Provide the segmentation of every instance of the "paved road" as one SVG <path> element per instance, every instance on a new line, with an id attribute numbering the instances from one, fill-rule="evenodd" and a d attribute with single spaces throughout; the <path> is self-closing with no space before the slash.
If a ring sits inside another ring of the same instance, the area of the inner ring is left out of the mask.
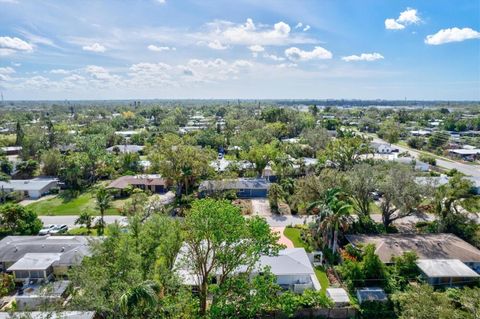
<path id="1" fill-rule="evenodd" d="M 447 161 L 442 159 L 436 158 L 437 165 L 447 169 L 456 169 L 466 175 L 471 176 L 476 178 L 480 178 L 480 166 L 471 164 L 471 165 L 452 160 L 453 161 Z M 394 144 L 398 149 L 399 147 L 400 152 L 408 152 L 417 158 L 420 156 L 420 152 L 398 145 Z M 384 143 L 389 143 L 377 137 L 373 137 L 373 142 Z"/>

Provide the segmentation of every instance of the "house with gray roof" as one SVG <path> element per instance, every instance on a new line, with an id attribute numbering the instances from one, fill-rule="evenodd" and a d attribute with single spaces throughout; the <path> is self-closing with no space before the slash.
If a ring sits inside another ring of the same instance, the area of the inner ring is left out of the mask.
<path id="1" fill-rule="evenodd" d="M 58 179 L 54 178 L 33 178 L 35 179 L 21 180 L 11 180 L 4 182 L 0 181 L 0 189 L 8 193 L 16 191 L 21 193 L 28 198 L 35 199 L 39 198 L 44 195 L 49 193 L 52 189 L 58 187 Z"/>
<path id="2" fill-rule="evenodd" d="M 48 280 L 55 276 L 65 276 L 67 272 L 72 266 L 80 264 L 84 257 L 91 255 L 90 244 L 92 240 L 100 240 L 91 237 L 83 236 L 50 236 L 8 236 L 0 240 L 0 271 L 13 273 L 19 282 L 27 279 L 44 280 Z"/>
<path id="3" fill-rule="evenodd" d="M 202 182 L 199 187 L 199 192 L 201 197 L 204 197 L 213 194 L 221 192 L 230 191 L 235 191 L 238 198 L 263 198 L 267 197 L 268 191 L 270 184 L 266 179 L 261 179 L 237 178 L 239 179 L 217 180 L 207 180 Z"/>
<path id="4" fill-rule="evenodd" d="M 144 147 L 145 146 L 129 144 L 125 144 L 123 145 L 115 145 L 108 148 L 106 150 L 111 153 L 124 153 L 122 154 L 129 153 L 140 153 L 143 151 Z"/>
<path id="5" fill-rule="evenodd" d="M 466 284 L 470 284 L 478 281 L 480 277 L 480 274 L 476 272 L 461 261 L 457 259 L 419 259 L 416 263 L 422 274 L 422 276 L 430 285 L 447 287 L 458 286 L 462 286 Z"/>

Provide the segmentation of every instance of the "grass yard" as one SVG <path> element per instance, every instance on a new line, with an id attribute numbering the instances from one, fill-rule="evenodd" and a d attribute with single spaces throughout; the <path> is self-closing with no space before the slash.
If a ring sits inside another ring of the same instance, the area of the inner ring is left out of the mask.
<path id="1" fill-rule="evenodd" d="M 381 214 L 381 210 L 377 203 L 375 202 L 371 202 L 370 205 L 370 212 L 373 214 Z"/>
<path id="2" fill-rule="evenodd" d="M 297 228 L 287 227 L 286 227 L 284 231 L 284 235 L 290 240 L 291 240 L 295 248 L 302 248 L 303 246 L 307 252 L 311 252 L 311 247 L 301 239 L 301 230 Z"/>
<path id="3" fill-rule="evenodd" d="M 93 192 L 85 192 L 76 197 L 72 198 L 61 194 L 54 198 L 34 203 L 27 206 L 39 215 L 57 216 L 58 215 L 79 215 L 82 211 L 87 210 L 91 212 L 95 215 L 99 215 L 98 208 L 97 210 Z M 118 209 L 122 207 L 125 200 L 113 200 L 111 203 L 112 207 L 106 211 L 106 215 L 117 215 L 120 213 Z"/>
<path id="4" fill-rule="evenodd" d="M 320 266 L 314 268 L 315 272 L 317 278 L 320 283 L 322 292 L 326 292 L 326 290 L 329 286 L 329 281 L 326 272 L 324 268 Z"/>

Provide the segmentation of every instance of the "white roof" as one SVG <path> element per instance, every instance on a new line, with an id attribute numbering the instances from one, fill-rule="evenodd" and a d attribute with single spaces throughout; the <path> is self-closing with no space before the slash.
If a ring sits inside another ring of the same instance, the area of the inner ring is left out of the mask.
<path id="1" fill-rule="evenodd" d="M 52 178 L 34 178 L 36 179 L 22 180 L 11 180 L 7 182 L 0 182 L 0 187 L 2 187 L 6 189 L 11 189 L 21 191 L 30 191 L 41 190 L 45 187 L 54 182 L 56 182 L 59 180 Z"/>
<path id="2" fill-rule="evenodd" d="M 480 154 L 480 149 L 450 149 L 449 152 L 462 155 L 473 155 Z"/>
<path id="3" fill-rule="evenodd" d="M 348 294 L 343 288 L 327 288 L 326 291 L 327 296 L 331 298 L 335 303 L 349 303 L 350 301 Z"/>
<path id="4" fill-rule="evenodd" d="M 468 277 L 473 278 L 480 277 L 480 275 L 466 265 L 458 259 L 421 259 L 417 261 L 417 265 L 426 276 L 431 277 Z"/>
<path id="5" fill-rule="evenodd" d="M 27 253 L 10 267 L 9 266 L 8 271 L 25 270 L 44 270 L 51 266 L 54 262 L 60 260 L 61 253 Z"/>
<path id="6" fill-rule="evenodd" d="M 269 266 L 272 273 L 276 275 L 283 275 L 306 274 L 314 274 L 314 271 L 310 261 L 304 249 L 302 248 L 285 248 L 287 249 L 280 250 L 278 256 L 262 256 L 259 262 L 261 267 Z"/>

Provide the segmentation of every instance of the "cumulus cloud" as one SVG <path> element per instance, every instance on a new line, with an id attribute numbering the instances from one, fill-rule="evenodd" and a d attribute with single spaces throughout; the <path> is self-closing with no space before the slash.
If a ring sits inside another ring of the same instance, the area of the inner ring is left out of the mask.
<path id="1" fill-rule="evenodd" d="M 403 29 L 408 25 L 414 24 L 418 24 L 422 21 L 420 17 L 419 18 L 417 9 L 409 8 L 406 9 L 406 10 L 400 13 L 398 19 L 388 18 L 385 21 L 385 27 L 386 29 L 395 30 L 399 30 Z"/>
<path id="2" fill-rule="evenodd" d="M 152 51 L 158 52 L 167 51 L 174 51 L 177 49 L 174 47 L 164 46 L 148 45 L 148 47 L 147 48 Z"/>
<path id="3" fill-rule="evenodd" d="M 50 73 L 53 74 L 59 74 L 63 75 L 71 73 L 70 72 L 70 71 L 63 69 L 54 69 L 50 70 Z"/>
<path id="4" fill-rule="evenodd" d="M 156 3 L 161 4 L 165 4 L 166 2 L 166 0 L 155 0 Z"/>
<path id="5" fill-rule="evenodd" d="M 464 28 L 460 29 L 460 28 L 455 27 L 453 28 L 441 29 L 436 33 L 432 35 L 428 35 L 425 40 L 425 43 L 431 45 L 439 45 L 452 42 L 459 42 L 464 41 L 470 39 L 480 39 L 480 32 L 474 30 L 470 28 Z"/>
<path id="6" fill-rule="evenodd" d="M 261 52 L 265 51 L 265 48 L 263 46 L 259 45 L 251 45 L 253 46 L 249 46 L 249 50 L 253 52 Z"/>
<path id="7" fill-rule="evenodd" d="M 228 48 L 228 46 L 224 45 L 218 40 L 215 40 L 208 43 L 208 47 L 215 50 L 224 50 Z"/>
<path id="8" fill-rule="evenodd" d="M 273 60 L 274 61 L 284 61 L 285 59 L 284 57 L 280 57 L 274 54 L 272 54 L 264 53 L 263 57 L 269 59 Z"/>
<path id="9" fill-rule="evenodd" d="M 306 25 L 303 29 L 304 32 L 308 31 L 311 27 L 309 26 L 311 25 Z"/>
<path id="10" fill-rule="evenodd" d="M 295 26 L 295 29 L 301 28 L 303 25 L 303 24 L 304 23 L 300 22 L 296 24 L 298 25 Z"/>
<path id="11" fill-rule="evenodd" d="M 285 50 L 285 56 L 289 59 L 293 61 L 306 61 L 316 59 L 331 59 L 333 54 L 329 51 L 321 47 L 317 46 L 311 51 L 305 51 L 300 49 L 296 47 L 291 47 Z"/>
<path id="12" fill-rule="evenodd" d="M 15 70 L 11 67 L 0 67 L 0 74 L 11 74 L 15 73 Z"/>
<path id="13" fill-rule="evenodd" d="M 380 54 L 378 53 L 363 53 L 359 55 L 353 55 L 342 57 L 342 61 L 343 60 L 347 62 L 358 61 L 373 61 L 383 59 L 385 58 Z"/>
<path id="14" fill-rule="evenodd" d="M 98 52 L 105 52 L 106 50 L 105 46 L 102 45 L 98 43 L 94 43 L 90 45 L 86 45 L 81 48 L 85 51 Z"/>
<path id="15" fill-rule="evenodd" d="M 3 56 L 13 54 L 17 52 L 29 52 L 33 51 L 33 46 L 28 43 L 20 38 L 14 37 L 2 36 L 4 37 L 0 37 L 0 56 Z"/>

